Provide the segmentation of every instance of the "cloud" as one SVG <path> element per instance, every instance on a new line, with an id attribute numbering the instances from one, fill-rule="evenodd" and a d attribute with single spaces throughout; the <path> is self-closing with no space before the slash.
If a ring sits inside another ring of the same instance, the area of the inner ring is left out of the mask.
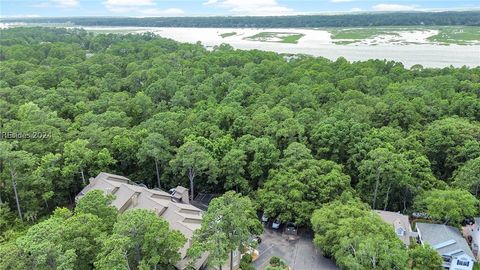
<path id="1" fill-rule="evenodd" d="M 114 8 L 119 7 L 130 7 L 149 6 L 155 6 L 155 2 L 154 2 L 151 0 L 107 0 L 104 4 L 107 8 L 110 7 Z"/>
<path id="2" fill-rule="evenodd" d="M 79 6 L 79 1 L 77 0 L 50 0 L 48 1 L 40 2 L 31 6 L 41 8 L 50 8 L 54 7 L 59 8 L 73 8 Z"/>
<path id="3" fill-rule="evenodd" d="M 202 3 L 205 5 L 211 5 L 215 4 L 219 2 L 219 0 L 207 0 L 209 1 Z"/>
<path id="4" fill-rule="evenodd" d="M 110 11 L 116 13 L 128 13 L 128 15 L 136 14 L 140 14 L 142 16 L 182 16 L 186 13 L 181 9 L 177 8 L 173 8 L 161 9 L 156 7 L 156 3 L 152 0 L 108 0 L 103 3 L 106 8 Z"/>
<path id="5" fill-rule="evenodd" d="M 79 1 L 77 0 L 51 0 L 52 3 L 57 5 L 58 6 L 67 8 L 71 8 L 75 7 L 79 5 Z"/>
<path id="6" fill-rule="evenodd" d="M 185 13 L 182 9 L 176 8 L 161 9 L 157 8 L 151 8 L 147 9 L 141 9 L 137 11 L 140 13 L 141 13 L 146 16 L 183 16 Z"/>
<path id="7" fill-rule="evenodd" d="M 330 0 L 330 2 L 335 3 L 341 3 L 352 2 L 355 0 Z"/>
<path id="8" fill-rule="evenodd" d="M 391 4 L 379 4 L 374 6 L 371 8 L 375 11 L 412 11 L 417 10 L 417 6 L 415 5 L 409 5 Z"/>
<path id="9" fill-rule="evenodd" d="M 40 15 L 36 14 L 19 14 L 17 15 L 12 15 L 6 16 L 0 15 L 0 18 L 36 18 L 41 17 Z"/>
<path id="10" fill-rule="evenodd" d="M 364 10 L 360 8 L 359 8 L 353 8 L 349 10 L 352 12 L 360 12 Z"/>
<path id="11" fill-rule="evenodd" d="M 209 0 L 203 3 L 205 5 L 215 6 L 221 8 L 226 9 L 231 13 L 238 15 L 263 16 L 268 15 L 287 15 L 296 14 L 293 10 L 285 6 L 280 5 L 276 0 Z"/>

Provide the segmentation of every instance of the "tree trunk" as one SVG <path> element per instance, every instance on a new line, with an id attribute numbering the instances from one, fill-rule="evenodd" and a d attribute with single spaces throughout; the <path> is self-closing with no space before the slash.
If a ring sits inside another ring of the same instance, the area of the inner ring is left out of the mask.
<path id="1" fill-rule="evenodd" d="M 384 203 L 384 209 L 382 210 L 386 211 L 387 209 L 389 198 L 389 194 L 391 189 L 391 185 L 390 183 L 387 189 L 386 197 Z"/>
<path id="2" fill-rule="evenodd" d="M 83 167 L 80 171 L 81 173 L 83 186 L 87 185 L 86 184 L 85 175 L 84 177 L 84 172 Z"/>
<path id="3" fill-rule="evenodd" d="M 3 173 L 3 160 L 0 160 L 0 174 Z M 3 183 L 4 182 L 0 181 L 0 191 L 3 187 Z M 3 202 L 1 196 L 1 191 L 0 193 L 0 204 L 4 203 Z"/>
<path id="4" fill-rule="evenodd" d="M 445 217 L 445 220 L 444 225 L 448 224 L 448 223 L 450 219 L 449 217 Z"/>
<path id="5" fill-rule="evenodd" d="M 376 202 L 377 196 L 379 185 L 379 176 L 377 171 L 377 173 L 375 187 L 374 191 L 374 195 L 372 205 L 372 209 L 376 209 Z"/>
<path id="6" fill-rule="evenodd" d="M 128 270 L 131 270 L 130 264 L 128 258 L 127 252 L 124 252 L 124 257 L 127 264 L 127 266 Z"/>
<path id="7" fill-rule="evenodd" d="M 408 188 L 405 188 L 403 199 L 403 211 L 402 211 L 404 214 L 407 208 L 407 199 L 409 192 Z"/>
<path id="8" fill-rule="evenodd" d="M 53 255 L 49 255 L 47 261 L 47 263 L 50 267 L 50 269 L 56 269 L 56 263 L 54 258 Z"/>
<path id="9" fill-rule="evenodd" d="M 141 259 L 141 256 L 142 258 L 140 248 L 137 244 L 135 247 L 135 257 L 137 265 L 141 264 L 140 263 Z"/>
<path id="10" fill-rule="evenodd" d="M 233 250 L 231 250 L 230 253 L 230 270 L 233 270 Z"/>
<path id="11" fill-rule="evenodd" d="M 219 270 L 222 270 L 222 265 L 219 265 Z"/>
<path id="12" fill-rule="evenodd" d="M 15 178 L 16 178 L 15 174 L 12 170 L 11 172 L 12 184 L 14 192 L 16 203 L 18 214 L 21 221 L 23 221 L 22 213 L 21 211 L 18 194 L 17 191 L 17 183 Z"/>
<path id="13" fill-rule="evenodd" d="M 475 191 L 475 196 L 478 197 L 479 193 L 480 183 L 477 183 Z M 0 204 L 1 202 L 1 197 L 0 199 Z"/>
<path id="14" fill-rule="evenodd" d="M 188 176 L 190 183 L 190 192 L 191 190 L 190 200 L 194 201 L 194 182 L 195 172 L 193 168 L 189 168 L 188 171 Z"/>
<path id="15" fill-rule="evenodd" d="M 157 183 L 159 188 L 161 189 L 160 177 L 159 172 L 158 160 L 155 158 L 156 175 L 157 179 Z"/>
<path id="16" fill-rule="evenodd" d="M 354 246 L 352 245 L 350 245 L 351 250 L 352 248 L 353 257 L 356 257 L 356 250 Z"/>

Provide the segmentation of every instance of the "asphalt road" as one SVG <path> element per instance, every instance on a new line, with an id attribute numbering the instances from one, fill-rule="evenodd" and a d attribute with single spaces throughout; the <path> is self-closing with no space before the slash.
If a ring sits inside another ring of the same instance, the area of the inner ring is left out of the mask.
<path id="1" fill-rule="evenodd" d="M 277 256 L 281 258 L 294 270 L 335 270 L 339 269 L 331 259 L 325 258 L 319 250 L 313 245 L 312 241 L 313 237 L 311 233 L 302 233 L 299 239 L 294 241 L 290 241 L 281 233 L 282 229 L 278 231 L 266 228 L 264 233 L 261 235 L 262 243 L 257 248 L 260 254 L 259 258 L 253 263 L 256 268 L 260 270 L 264 270 L 269 265 L 269 259 L 273 256 Z"/>

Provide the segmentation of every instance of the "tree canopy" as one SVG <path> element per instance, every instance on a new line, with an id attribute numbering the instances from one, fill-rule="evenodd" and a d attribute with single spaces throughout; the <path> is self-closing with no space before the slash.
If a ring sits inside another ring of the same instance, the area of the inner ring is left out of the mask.
<path id="1" fill-rule="evenodd" d="M 244 197 L 233 191 L 229 191 L 222 196 L 212 200 L 208 209 L 203 216 L 201 228 L 194 232 L 193 243 L 190 249 L 190 255 L 194 258 L 198 257 L 203 252 L 209 252 L 209 264 L 215 267 L 220 266 L 220 268 L 225 264 L 230 256 L 230 269 L 233 270 L 233 252 L 236 250 L 243 250 L 243 248 L 250 245 L 252 236 L 260 234 L 263 230 L 262 226 L 256 215 L 255 207 L 248 197 Z"/>
<path id="2" fill-rule="evenodd" d="M 321 248 L 326 253 L 333 256 L 340 267 L 346 269 L 406 269 L 408 264 L 408 254 L 406 249 L 395 233 L 394 230 L 366 205 L 353 198 L 348 193 L 344 193 L 339 200 L 326 204 L 314 212 L 311 221 L 315 234 L 314 243 Z"/>
<path id="3" fill-rule="evenodd" d="M 427 213 L 432 218 L 436 220 L 454 225 L 459 225 L 466 217 L 474 217 L 479 214 L 480 206 L 480 202 L 471 194 L 468 191 L 459 189 L 439 190 L 433 189 L 435 190 L 428 191 L 420 195 L 416 200 L 416 208 L 420 211 Z"/>
<path id="4" fill-rule="evenodd" d="M 352 63 L 341 57 L 334 61 L 305 55 L 291 55 L 255 50 L 236 50 L 225 44 L 211 48 L 199 44 L 188 44 L 158 37 L 152 33 L 134 34 L 94 34 L 79 28 L 16 27 L 0 30 L 0 241 L 1 259 L 13 268 L 30 267 L 33 262 L 41 268 L 64 268 L 113 267 L 124 268 L 129 265 L 159 267 L 169 264 L 151 253 L 156 240 L 143 242 L 123 233 L 118 224 L 120 218 L 110 206 L 111 199 L 95 193 L 84 195 L 96 203 L 89 204 L 81 201 L 73 212 L 63 209 L 74 205 L 76 196 L 91 178 L 104 171 L 123 175 L 150 188 L 160 187 L 165 190 L 181 185 L 189 187 L 192 198 L 199 193 L 223 194 L 233 190 L 252 200 L 251 204 L 271 217 L 313 228 L 316 233 L 316 243 L 343 266 L 372 269 L 406 266 L 410 258 L 378 219 L 370 217 L 368 207 L 408 213 L 421 210 L 437 221 L 458 224 L 463 218 L 478 214 L 478 162 L 480 155 L 480 67 L 442 68 L 405 67 L 402 63 L 383 60 L 371 60 Z M 163 223 L 152 218 L 150 213 L 140 211 L 122 219 L 122 228 L 140 225 L 140 218 L 153 222 L 159 232 L 167 232 Z M 87 256 L 95 242 L 102 256 L 101 261 Z M 352 245 L 363 250 L 362 256 L 353 255 L 347 245 Z M 219 262 L 231 247 L 218 246 Z M 95 237 L 87 232 L 83 223 L 96 226 Z M 79 225 L 79 239 L 67 230 Z M 373 265 L 364 261 L 371 256 L 381 258 Z M 343 230 L 335 230 L 341 220 L 346 223 Z M 435 14 L 448 21 L 452 18 L 443 13 Z M 218 233 L 218 242 L 229 236 Z M 360 238 L 349 237 L 352 233 L 365 235 Z M 389 244 L 376 247 L 387 238 Z M 154 233 L 145 228 L 141 235 Z M 375 236 L 368 233 L 369 229 L 379 233 Z M 353 194 L 349 200 L 341 194 Z M 66 232 L 58 236 L 57 228 Z M 461 19 L 451 24 L 466 23 Z M 355 228 L 348 222 L 358 222 Z"/>

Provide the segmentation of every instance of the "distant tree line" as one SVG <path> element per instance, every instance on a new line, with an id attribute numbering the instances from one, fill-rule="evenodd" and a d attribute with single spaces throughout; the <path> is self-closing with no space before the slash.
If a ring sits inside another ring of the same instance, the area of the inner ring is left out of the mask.
<path id="1" fill-rule="evenodd" d="M 377 26 L 415 26 L 426 25 L 431 26 L 444 25 L 465 25 L 476 26 L 480 25 L 480 11 L 465 11 L 459 12 L 450 11 L 446 12 L 404 12 L 382 13 L 343 14 L 337 15 L 308 15 L 286 16 L 241 16 L 187 17 L 157 17 L 139 18 L 117 17 L 79 17 L 43 18 L 5 18 L 0 21 L 7 22 L 50 23 L 72 23 L 76 25 L 89 26 L 127 26 L 150 27 L 216 27 L 237 28 L 250 27 L 273 28 L 298 27 L 354 27 Z"/>

